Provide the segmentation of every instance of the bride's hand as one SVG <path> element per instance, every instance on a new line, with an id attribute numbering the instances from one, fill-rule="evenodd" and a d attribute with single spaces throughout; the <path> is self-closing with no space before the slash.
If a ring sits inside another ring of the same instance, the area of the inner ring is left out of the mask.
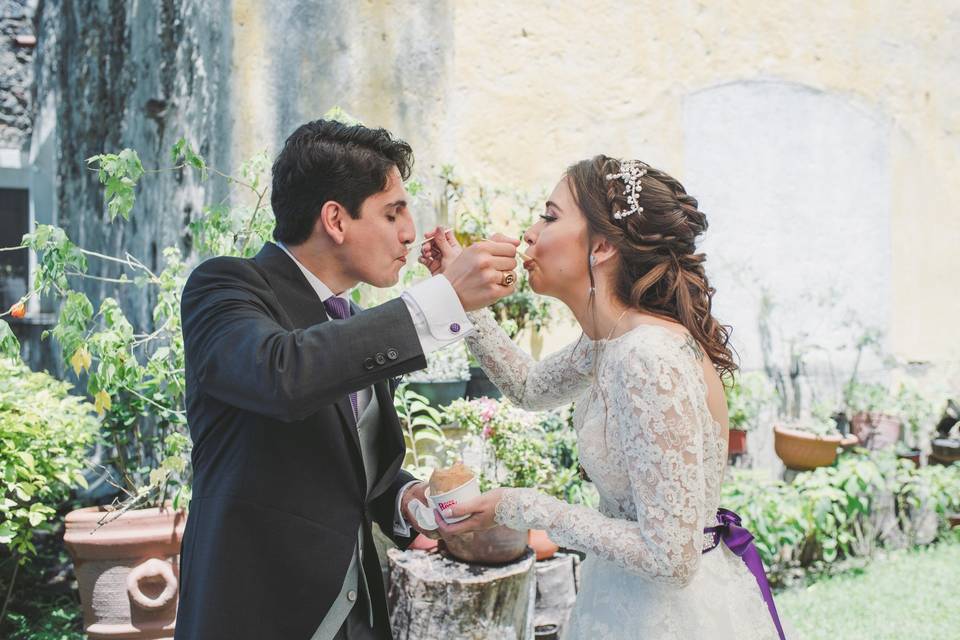
<path id="1" fill-rule="evenodd" d="M 443 231 L 441 226 L 424 234 L 426 240 L 421 247 L 421 254 L 418 261 L 427 267 L 432 275 L 443 273 L 448 266 L 464 251 L 456 239 L 452 230 Z"/>
<path id="2" fill-rule="evenodd" d="M 435 514 L 439 532 L 443 538 L 447 538 L 469 532 L 489 529 L 497 525 L 495 518 L 496 507 L 502 498 L 505 489 L 499 488 L 487 492 L 475 498 L 467 500 Z M 456 518 L 463 516 L 470 516 L 463 521 L 447 525 L 445 518 Z"/>

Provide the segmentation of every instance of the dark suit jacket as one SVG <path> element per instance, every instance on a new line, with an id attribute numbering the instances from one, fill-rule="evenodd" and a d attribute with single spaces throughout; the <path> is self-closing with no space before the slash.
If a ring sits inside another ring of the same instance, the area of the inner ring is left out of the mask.
<path id="1" fill-rule="evenodd" d="M 181 553 L 181 589 L 176 635 L 177 640 L 307 640 L 319 625 L 340 590 L 362 526 L 365 536 L 364 571 L 368 575 L 377 627 L 389 630 L 387 608 L 370 528 L 374 521 L 391 536 L 397 491 L 411 477 L 401 469 L 405 448 L 399 420 L 393 408 L 391 378 L 427 366 L 420 343 L 404 301 L 397 299 L 342 320 L 329 320 L 322 302 L 295 263 L 277 246 L 269 242 L 254 259 L 220 257 L 203 262 L 190 276 L 181 298 L 185 347 L 187 413 L 193 444 L 193 495 Z M 381 410 L 378 480 L 368 489 L 348 393 L 373 385 Z M 403 548 L 410 539 L 395 540 Z"/>

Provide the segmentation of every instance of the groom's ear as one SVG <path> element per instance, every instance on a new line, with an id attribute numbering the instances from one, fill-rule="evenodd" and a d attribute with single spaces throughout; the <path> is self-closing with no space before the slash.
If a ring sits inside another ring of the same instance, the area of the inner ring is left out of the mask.
<path id="1" fill-rule="evenodd" d="M 345 235 L 345 228 L 347 224 L 347 219 L 351 217 L 344 206 L 335 201 L 331 200 L 324 203 L 318 216 L 314 228 L 314 233 L 324 233 L 332 239 L 338 245 L 343 243 Z"/>

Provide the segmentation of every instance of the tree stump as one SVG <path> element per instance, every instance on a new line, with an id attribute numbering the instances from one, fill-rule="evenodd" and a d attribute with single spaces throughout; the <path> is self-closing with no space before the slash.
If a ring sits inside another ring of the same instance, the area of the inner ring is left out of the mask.
<path id="1" fill-rule="evenodd" d="M 536 562 L 536 589 L 535 626 L 554 624 L 559 627 L 560 636 L 567 623 L 577 597 L 576 568 L 579 563 L 579 557 L 575 555 L 558 554 L 552 558 Z"/>
<path id="2" fill-rule="evenodd" d="M 534 610 L 536 582 L 534 553 L 529 548 L 518 561 L 505 565 L 492 567 L 463 563 L 434 552 L 389 550 L 390 584 L 388 599 L 394 636 L 397 640 L 426 640 L 454 638 L 466 640 L 527 640 L 533 637 Z"/>

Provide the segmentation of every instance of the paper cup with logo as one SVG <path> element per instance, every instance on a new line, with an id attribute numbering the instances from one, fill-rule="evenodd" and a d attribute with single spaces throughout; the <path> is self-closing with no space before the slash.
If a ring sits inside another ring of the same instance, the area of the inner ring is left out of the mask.
<path id="1" fill-rule="evenodd" d="M 464 501 L 480 496 L 479 480 L 475 477 L 467 482 L 452 490 L 436 495 L 431 495 L 429 486 L 425 491 L 425 496 L 431 507 L 429 507 L 416 499 L 411 500 L 411 511 L 422 529 L 433 530 L 438 528 L 435 517 L 434 509 L 441 511 L 455 506 Z M 469 515 L 452 518 L 443 518 L 447 524 L 453 524 L 468 519 Z"/>

